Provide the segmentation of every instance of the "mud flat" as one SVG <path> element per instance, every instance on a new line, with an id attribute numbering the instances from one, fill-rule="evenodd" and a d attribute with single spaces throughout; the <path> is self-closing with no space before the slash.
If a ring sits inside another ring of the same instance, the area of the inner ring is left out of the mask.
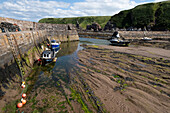
<path id="1" fill-rule="evenodd" d="M 168 113 L 170 110 L 170 51 L 165 49 L 148 47 L 120 47 L 110 46 L 82 45 L 86 48 L 78 52 L 79 61 L 80 63 L 79 67 L 81 68 L 81 76 L 86 84 L 102 104 L 102 109 L 105 109 L 106 112 L 115 113 L 129 113 L 127 112 L 135 113 L 139 112 L 140 113 Z"/>

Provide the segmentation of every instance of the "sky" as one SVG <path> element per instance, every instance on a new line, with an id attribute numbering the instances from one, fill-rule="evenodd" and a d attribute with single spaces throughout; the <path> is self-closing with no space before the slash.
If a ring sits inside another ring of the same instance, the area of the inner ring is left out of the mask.
<path id="1" fill-rule="evenodd" d="M 167 1 L 165 0 L 0 0 L 0 17 L 5 17 L 23 20 L 38 22 L 40 19 L 45 18 L 63 18 L 72 17 L 91 16 L 113 16 L 113 15 L 118 13 L 123 10 L 131 9 L 140 4 L 141 4 L 153 2 Z"/>

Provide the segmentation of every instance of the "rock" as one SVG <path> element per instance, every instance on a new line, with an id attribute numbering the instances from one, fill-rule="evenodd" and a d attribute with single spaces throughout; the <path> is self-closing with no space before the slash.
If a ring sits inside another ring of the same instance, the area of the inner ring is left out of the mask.
<path id="1" fill-rule="evenodd" d="M 102 30 L 101 26 L 97 23 L 93 22 L 95 23 L 92 23 L 92 25 L 88 25 L 86 26 L 86 30 L 92 30 L 93 28 L 93 31 L 102 31 Z"/>

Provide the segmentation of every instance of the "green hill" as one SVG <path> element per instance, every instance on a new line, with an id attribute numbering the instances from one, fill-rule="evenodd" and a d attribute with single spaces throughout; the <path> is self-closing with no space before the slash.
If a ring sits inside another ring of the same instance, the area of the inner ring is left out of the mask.
<path id="1" fill-rule="evenodd" d="M 107 22 L 108 22 L 111 17 L 112 16 L 90 16 L 86 17 L 81 17 L 67 18 L 44 18 L 40 20 L 39 19 L 39 23 L 46 23 L 61 24 L 67 24 L 71 23 L 72 24 L 76 24 L 77 20 L 79 22 L 80 26 L 80 27 L 85 28 L 86 28 L 86 25 L 91 24 L 94 22 L 96 22 L 101 25 L 102 29 L 104 27 Z"/>
<path id="2" fill-rule="evenodd" d="M 140 28 L 149 27 L 153 30 L 170 30 L 170 1 L 163 1 L 165 2 L 151 3 L 145 4 L 137 6 L 135 8 L 128 10 L 122 11 L 119 13 L 111 17 L 110 22 L 116 26 L 116 27 L 121 28 L 135 27 Z"/>

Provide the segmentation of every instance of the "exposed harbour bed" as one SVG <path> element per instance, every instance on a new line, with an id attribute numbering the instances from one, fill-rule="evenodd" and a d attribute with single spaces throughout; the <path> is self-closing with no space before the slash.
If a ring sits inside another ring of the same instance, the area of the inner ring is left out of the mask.
<path id="1" fill-rule="evenodd" d="M 170 89 L 170 54 L 169 50 L 159 49 L 161 48 L 141 47 L 138 48 L 134 47 L 120 47 L 110 46 L 104 45 L 106 46 L 102 46 L 90 45 L 92 46 L 83 45 L 86 49 L 78 52 L 79 60 L 82 65 L 78 66 L 81 67 L 82 75 L 86 80 L 87 83 L 91 88 L 96 96 L 100 99 L 103 104 L 105 109 L 109 112 L 121 113 L 126 112 L 140 112 L 144 113 L 149 112 L 160 113 L 158 112 L 167 113 L 170 109 Z"/>

